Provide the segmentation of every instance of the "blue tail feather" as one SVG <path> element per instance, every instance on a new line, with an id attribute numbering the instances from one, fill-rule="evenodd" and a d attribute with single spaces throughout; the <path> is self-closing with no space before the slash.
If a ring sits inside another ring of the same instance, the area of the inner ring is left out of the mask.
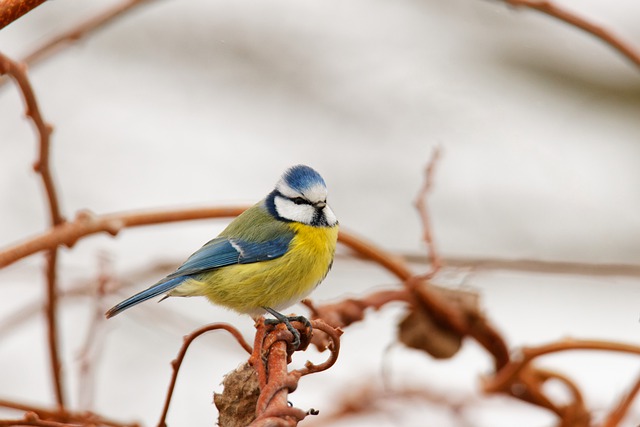
<path id="1" fill-rule="evenodd" d="M 167 292 L 175 288 L 188 278 L 188 276 L 180 276 L 171 279 L 165 282 L 161 282 L 135 295 L 119 303 L 106 312 L 106 317 L 110 318 L 129 308 L 159 295 Z"/>

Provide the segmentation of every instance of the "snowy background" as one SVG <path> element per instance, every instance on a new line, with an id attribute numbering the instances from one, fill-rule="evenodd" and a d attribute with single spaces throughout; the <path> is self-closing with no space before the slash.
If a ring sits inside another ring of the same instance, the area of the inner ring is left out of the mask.
<path id="1" fill-rule="evenodd" d="M 422 182 L 423 169 L 435 145 L 444 149 L 430 203 L 438 247 L 445 257 L 485 257 L 640 265 L 640 72 L 625 59 L 590 36 L 536 12 L 506 8 L 502 3 L 472 0 L 368 1 L 253 0 L 177 2 L 154 1 L 31 69 L 30 75 L 45 119 L 54 124 L 53 165 L 65 215 L 87 208 L 98 213 L 154 208 L 251 203 L 265 196 L 285 168 L 303 162 L 321 171 L 330 188 L 330 202 L 343 226 L 390 250 L 423 254 L 419 220 L 411 203 Z M 76 408 L 95 410 L 121 420 L 139 420 L 149 427 L 157 422 L 175 354 L 185 333 L 209 321 L 230 321 L 251 338 L 252 321 L 195 299 L 148 304 L 103 324 L 94 399 L 80 388 L 78 356 L 92 308 L 87 300 L 65 301 L 61 308 L 65 372 L 71 379 L 67 393 Z M 539 344 L 567 337 L 640 341 L 640 275 L 578 276 L 560 274 L 461 269 L 444 271 L 438 282 L 479 291 L 487 313 L 513 346 Z M 438 390 L 455 399 L 476 399 L 481 374 L 490 369 L 490 360 L 471 342 L 452 360 L 436 361 L 392 344 L 400 307 L 390 307 L 347 329 L 339 363 L 326 373 L 304 378 L 291 399 L 296 407 L 321 409 L 321 418 L 353 383 L 381 383 L 383 367 L 392 373 L 392 383 Z M 225 222 L 217 220 L 127 230 L 116 238 L 95 235 L 62 254 L 60 282 L 67 289 L 97 277 L 99 258 L 107 256 L 114 271 L 135 290 L 148 286 L 165 272 L 142 278 L 133 274 L 164 260 L 175 265 L 223 228 Z M 43 230 L 47 222 L 39 181 L 30 168 L 37 152 L 32 127 L 23 117 L 22 100 L 12 84 L 0 87 L 0 245 L 6 245 Z M 168 420 L 169 425 L 211 425 L 216 415 L 210 396 L 225 374 L 246 358 L 226 334 L 213 334 L 196 343 L 185 360 Z M 42 405 L 53 403 L 42 319 L 35 317 L 0 338 L 0 395 Z M 640 372 L 638 358 L 589 353 L 543 358 L 545 365 L 574 376 L 586 392 L 587 404 L 605 413 Z M 0 51 L 17 59 L 55 34 L 116 2 L 57 0 L 45 4 L 0 32 Z M 42 257 L 33 256 L 0 271 L 0 321 L 24 306 L 42 300 Z M 365 263 L 341 257 L 313 299 L 326 302 L 396 283 L 394 277 Z M 552 426 L 550 414 L 509 399 L 493 398 L 470 405 L 464 414 L 471 426 Z M 560 2 L 640 46 L 640 2 L 568 1 Z M 446 412 L 414 403 L 391 407 L 388 417 L 348 419 L 339 425 L 424 425 L 460 425 Z M 626 425 L 639 425 L 639 404 Z"/>

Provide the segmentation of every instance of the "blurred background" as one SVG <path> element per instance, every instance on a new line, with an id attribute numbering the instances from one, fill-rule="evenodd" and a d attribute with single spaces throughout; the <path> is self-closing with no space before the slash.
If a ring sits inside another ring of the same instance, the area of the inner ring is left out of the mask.
<path id="1" fill-rule="evenodd" d="M 299 162 L 315 167 L 324 177 L 330 189 L 329 200 L 342 225 L 387 249 L 413 257 L 418 272 L 428 269 L 420 222 L 413 204 L 434 146 L 442 149 L 429 202 L 437 247 L 445 260 L 534 260 L 615 265 L 603 274 L 579 274 L 540 268 L 535 271 L 489 268 L 462 262 L 441 272 L 435 283 L 479 292 L 487 315 L 514 347 L 540 344 L 566 337 L 606 339 L 636 343 L 640 340 L 640 69 L 590 35 L 534 11 L 509 8 L 504 3 L 473 0 L 329 1 L 292 0 L 150 1 L 30 69 L 30 77 L 45 119 L 54 125 L 52 161 L 65 216 L 72 217 L 80 208 L 102 213 L 156 208 L 251 204 L 268 193 L 284 169 Z M 391 306 L 373 314 L 344 333 L 339 363 L 327 372 L 304 378 L 291 398 L 296 407 L 320 409 L 319 424 L 341 398 L 371 385 L 424 388 L 466 405 L 460 414 L 426 401 L 383 402 L 377 412 L 344 419 L 330 425 L 437 426 L 548 426 L 556 421 L 549 413 L 507 398 L 484 398 L 479 394 L 481 375 L 491 369 L 491 360 L 472 342 L 451 360 L 435 361 L 395 343 L 395 326 L 403 308 Z M 173 359 L 185 334 L 204 323 L 227 320 L 252 337 L 253 321 L 192 298 L 146 304 L 89 331 L 94 302 L 88 298 L 67 298 L 61 302 L 61 330 L 68 395 L 74 407 L 154 426 L 159 416 Z M 115 238 L 98 234 L 61 253 L 60 287 L 92 286 L 102 271 L 128 286 L 122 297 L 148 286 L 221 230 L 227 222 L 218 219 L 127 230 Z M 32 256 L 0 271 L 0 395 L 42 405 L 53 404 L 42 317 L 35 315 L 8 329 L 1 322 L 43 299 L 43 256 Z M 0 244 L 4 246 L 44 230 L 48 221 L 40 182 L 31 167 L 38 148 L 19 93 L 11 83 L 0 87 Z M 185 360 L 168 420 L 169 425 L 211 425 L 217 415 L 210 398 L 225 374 L 247 358 L 228 336 L 211 334 L 194 345 Z M 640 370 L 638 358 L 602 353 L 572 353 L 548 357 L 542 361 L 576 379 L 597 421 L 633 382 Z M 51 0 L 0 31 L 0 51 L 17 60 L 56 34 L 118 2 Z M 312 297 L 318 302 L 337 300 L 397 284 L 391 275 L 341 251 L 331 274 Z M 557 1 L 640 47 L 640 3 L 630 0 Z M 624 425 L 638 426 L 640 405 L 636 405 Z M 293 361 L 301 366 L 307 357 L 322 361 L 325 355 L 306 352 Z M 87 334 L 101 334 L 90 349 L 83 349 Z M 91 375 L 81 369 L 91 354 Z"/>

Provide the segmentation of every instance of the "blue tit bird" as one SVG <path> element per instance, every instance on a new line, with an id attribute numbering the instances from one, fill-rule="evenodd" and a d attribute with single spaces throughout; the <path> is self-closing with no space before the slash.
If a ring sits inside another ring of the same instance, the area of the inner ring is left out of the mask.
<path id="1" fill-rule="evenodd" d="M 216 237 L 194 253 L 176 270 L 147 289 L 117 304 L 106 313 L 108 319 L 133 306 L 162 294 L 166 297 L 205 296 L 213 303 L 256 318 L 266 312 L 272 314 L 278 322 L 285 323 L 294 336 L 294 345 L 299 344 L 299 334 L 288 321 L 299 318 L 288 318 L 278 312 L 304 299 L 325 277 L 332 266 L 338 234 L 338 220 L 327 203 L 327 187 L 320 174 L 308 166 L 298 165 L 286 170 L 272 192 L 265 198 L 238 216 Z"/>

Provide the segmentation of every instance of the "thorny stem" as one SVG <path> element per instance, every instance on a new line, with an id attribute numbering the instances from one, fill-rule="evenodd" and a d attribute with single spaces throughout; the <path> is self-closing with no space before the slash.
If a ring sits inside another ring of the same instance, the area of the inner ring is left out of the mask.
<path id="1" fill-rule="evenodd" d="M 171 363 L 173 371 L 162 412 L 160 419 L 157 425 L 159 427 L 166 427 L 166 420 L 176 382 L 179 370 L 189 347 L 194 340 L 203 334 L 215 330 L 223 329 L 230 333 L 242 347 L 246 351 L 250 354 L 252 353 L 252 348 L 244 339 L 238 330 L 229 324 L 219 323 L 207 325 L 196 330 L 184 337 L 184 341 L 176 358 Z"/>
<path id="2" fill-rule="evenodd" d="M 65 222 L 61 214 L 56 189 L 50 169 L 50 136 L 53 128 L 43 119 L 34 93 L 28 78 L 25 65 L 17 63 L 0 53 L 0 74 L 7 74 L 14 80 L 20 89 L 26 106 L 26 115 L 33 123 L 39 137 L 39 157 L 34 166 L 34 170 L 39 173 L 44 186 L 48 202 L 51 227 L 55 227 Z M 46 313 L 51 369 L 53 374 L 54 388 L 57 403 L 62 411 L 65 406 L 64 387 L 59 354 L 59 338 L 57 330 L 57 286 L 56 282 L 58 249 L 56 245 L 50 245 L 46 257 L 46 266 L 47 296 Z"/>

